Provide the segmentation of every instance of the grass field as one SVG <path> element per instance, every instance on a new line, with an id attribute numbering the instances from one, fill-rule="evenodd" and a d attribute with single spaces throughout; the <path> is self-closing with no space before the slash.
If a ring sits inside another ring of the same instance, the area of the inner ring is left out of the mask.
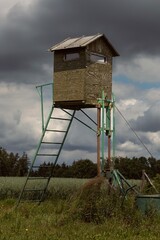
<path id="1" fill-rule="evenodd" d="M 0 178 L 0 192 L 4 192 L 1 194 L 0 207 L 0 240 L 16 239 L 17 240 L 37 240 L 58 240 L 85 240 L 89 239 L 98 240 L 130 239 L 141 240 L 145 239 L 149 240 L 160 239 L 160 232 L 159 228 L 160 224 L 160 218 L 157 214 L 152 212 L 147 215 L 143 215 L 135 208 L 133 195 L 131 196 L 125 201 L 125 205 L 121 209 L 120 204 L 121 200 L 119 196 L 115 194 L 111 194 L 109 198 L 104 190 L 101 194 L 97 188 L 85 188 L 83 192 L 78 190 L 86 180 L 74 179 L 53 179 L 50 185 L 49 191 L 52 193 L 49 198 L 39 206 L 32 203 L 23 203 L 15 210 L 16 197 L 23 184 L 24 178 L 5 178 Z"/>

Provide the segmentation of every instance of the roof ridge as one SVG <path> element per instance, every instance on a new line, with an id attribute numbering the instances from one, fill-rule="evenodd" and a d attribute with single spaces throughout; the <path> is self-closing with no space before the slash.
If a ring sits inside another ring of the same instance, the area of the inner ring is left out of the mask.
<path id="1" fill-rule="evenodd" d="M 88 41 L 81 45 L 81 46 L 86 46 L 88 44 L 88 42 L 92 42 L 95 37 L 97 39 L 99 37 L 103 36 L 103 34 L 97 33 L 96 35 L 88 36 L 88 37 L 93 37 L 90 39 Z M 99 36 L 98 36 L 99 35 Z M 87 37 L 87 36 L 86 37 Z"/>

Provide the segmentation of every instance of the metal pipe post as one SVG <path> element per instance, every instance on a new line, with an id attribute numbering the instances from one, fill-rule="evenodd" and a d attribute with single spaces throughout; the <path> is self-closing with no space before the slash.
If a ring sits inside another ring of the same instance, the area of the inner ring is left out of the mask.
<path id="1" fill-rule="evenodd" d="M 108 135 L 108 169 L 106 170 L 110 171 L 111 169 L 111 137 L 112 136 Z"/>
<path id="2" fill-rule="evenodd" d="M 97 108 L 97 176 L 100 176 L 101 174 L 101 169 L 100 154 L 100 133 L 101 133 L 100 129 L 101 125 L 100 127 L 101 123 L 101 108 L 99 105 Z"/>
<path id="3" fill-rule="evenodd" d="M 113 166 L 115 163 L 115 97 L 113 93 L 112 97 L 112 101 L 113 113 L 113 127 L 112 142 L 112 156 Z"/>
<path id="4" fill-rule="evenodd" d="M 40 86 L 40 90 L 41 102 L 41 108 L 42 122 L 42 133 L 44 130 L 44 115 L 43 102 L 43 86 Z"/>
<path id="5" fill-rule="evenodd" d="M 104 151 L 105 143 L 105 124 L 104 120 L 105 116 L 104 111 L 105 113 L 105 100 L 104 91 L 102 91 L 101 107 L 102 114 L 100 115 L 102 115 L 101 124 L 102 124 L 101 127 L 101 158 L 102 162 L 101 166 L 101 170 L 104 174 L 104 161 L 105 163 L 104 154 L 105 149 Z"/>

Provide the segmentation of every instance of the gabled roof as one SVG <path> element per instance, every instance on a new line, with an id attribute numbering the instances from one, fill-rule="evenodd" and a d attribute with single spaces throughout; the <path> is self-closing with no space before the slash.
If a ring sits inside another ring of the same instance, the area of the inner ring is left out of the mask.
<path id="1" fill-rule="evenodd" d="M 109 45 L 113 52 L 114 56 L 119 56 L 118 52 L 117 52 L 109 41 L 105 36 L 104 34 L 95 34 L 97 35 L 87 36 L 83 36 L 76 38 L 68 38 L 61 42 L 51 47 L 50 50 L 51 52 L 59 50 L 75 48 L 85 47 L 99 38 L 103 37 L 105 39 L 106 43 L 107 44 Z"/>

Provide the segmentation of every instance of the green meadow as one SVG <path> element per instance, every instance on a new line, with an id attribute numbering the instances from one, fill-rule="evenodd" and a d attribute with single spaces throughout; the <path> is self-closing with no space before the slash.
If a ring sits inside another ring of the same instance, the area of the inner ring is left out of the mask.
<path id="1" fill-rule="evenodd" d="M 7 240 L 11 239 L 22 240 L 51 240 L 61 239 L 68 240 L 85 240 L 89 239 L 98 240 L 131 239 L 140 240 L 145 239 L 149 240 L 160 239 L 160 216 L 154 211 L 149 212 L 147 215 L 144 215 L 136 209 L 134 198 L 135 196 L 131 193 L 125 200 L 122 207 L 122 199 L 118 193 L 116 192 L 108 194 L 108 190 L 103 182 L 95 182 L 91 180 L 73 179 L 52 179 L 51 183 L 49 187 L 46 200 L 39 205 L 27 202 L 20 204 L 16 209 L 16 202 L 21 188 L 24 182 L 25 178 L 18 178 L 0 177 L 0 240 Z"/>

